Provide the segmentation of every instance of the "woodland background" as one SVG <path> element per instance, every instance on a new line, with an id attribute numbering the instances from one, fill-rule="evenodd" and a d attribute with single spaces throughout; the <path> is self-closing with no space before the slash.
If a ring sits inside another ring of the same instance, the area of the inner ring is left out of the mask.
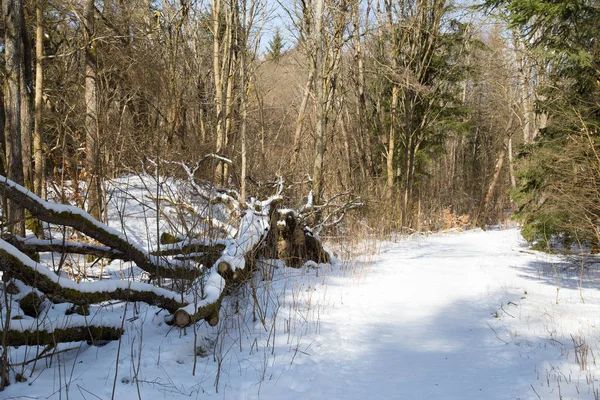
<path id="1" fill-rule="evenodd" d="M 3 86 L 0 132 L 4 132 L 4 175 L 44 196 L 48 184 L 62 188 L 67 181 L 76 189 L 67 196 L 98 219 L 106 218 L 104 181 L 126 174 L 149 172 L 149 165 L 163 159 L 191 164 L 206 159 L 196 177 L 241 190 L 241 199 L 266 191 L 281 175 L 300 204 L 311 189 L 315 204 L 327 204 L 330 199 L 351 198 L 364 204 L 339 230 L 352 231 L 352 223 L 382 232 L 437 229 L 461 225 L 486 225 L 506 221 L 516 210 L 527 239 L 546 245 L 551 237 L 597 243 L 599 158 L 597 153 L 599 53 L 597 39 L 597 1 L 495 1 L 473 6 L 442 0 L 299 0 L 275 4 L 261 0 L 98 1 L 4 0 L 2 76 Z M 6 228 L 24 234 L 24 215 L 18 204 L 7 202 Z M 159 162 L 160 174 L 177 175 L 181 170 Z"/>

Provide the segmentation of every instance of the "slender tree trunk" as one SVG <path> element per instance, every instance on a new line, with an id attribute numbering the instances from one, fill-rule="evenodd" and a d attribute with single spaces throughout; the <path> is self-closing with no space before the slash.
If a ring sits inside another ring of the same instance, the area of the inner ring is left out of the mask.
<path id="1" fill-rule="evenodd" d="M 360 8 L 356 6 L 354 13 L 354 54 L 357 71 L 356 72 L 356 87 L 358 98 L 356 105 L 356 109 L 358 124 L 357 128 L 362 148 L 360 151 L 361 157 L 361 169 L 363 171 L 363 179 L 367 179 L 368 175 L 372 175 L 374 171 L 371 149 L 370 135 L 366 126 L 366 109 L 365 78 L 364 53 L 362 49 L 359 12 Z"/>
<path id="2" fill-rule="evenodd" d="M 326 96 L 324 70 L 324 51 L 325 51 L 323 26 L 324 6 L 324 0 L 317 0 L 315 11 L 315 71 L 315 90 L 316 112 L 315 135 L 315 155 L 313 167 L 313 192 L 315 204 L 320 204 L 322 200 L 323 188 L 323 166 L 325 147 L 325 129 L 326 121 L 325 110 Z"/>
<path id="3" fill-rule="evenodd" d="M 512 147 L 513 147 L 512 142 L 512 134 L 509 138 L 508 143 L 508 151 L 509 171 L 510 175 L 511 187 L 513 190 L 516 189 L 517 183 L 516 185 L 516 180 L 514 170 L 513 150 Z"/>
<path id="4" fill-rule="evenodd" d="M 486 224 L 487 219 L 489 212 L 489 210 L 496 187 L 499 181 L 500 175 L 512 135 L 511 131 L 514 118 L 514 112 L 511 112 L 505 131 L 506 137 L 505 141 L 498 155 L 493 175 L 490 183 L 479 215 L 477 219 L 477 224 L 482 226 Z"/>
<path id="5" fill-rule="evenodd" d="M 411 133 L 407 133 L 407 139 L 405 155 L 405 172 L 403 190 L 403 194 L 402 223 L 402 227 L 409 227 L 409 219 L 411 204 L 412 190 L 412 186 L 414 171 L 414 147 L 413 136 Z"/>
<path id="6" fill-rule="evenodd" d="M 33 189 L 32 148 L 33 120 L 33 96 L 32 61 L 32 46 L 25 22 L 24 13 L 21 13 L 21 20 L 22 56 L 20 80 L 21 112 L 21 144 L 24 180 L 25 186 L 29 189 Z"/>
<path id="7" fill-rule="evenodd" d="M 502 169 L 508 146 L 504 144 L 500 152 L 499 152 L 491 182 L 486 193 L 481 213 L 478 219 L 478 224 L 485 225 L 486 223 L 491 203 L 499 178 Z"/>
<path id="8" fill-rule="evenodd" d="M 523 55 L 524 47 L 522 43 L 517 36 L 515 32 L 513 32 L 513 39 L 516 61 L 518 69 L 519 93 L 522 107 L 523 119 L 522 129 L 524 142 L 528 144 L 532 143 L 537 133 L 535 114 L 533 110 L 532 97 L 529 92 L 529 82 L 526 71 L 527 65 Z"/>
<path id="9" fill-rule="evenodd" d="M 44 71 L 43 69 L 44 47 L 43 5 L 41 0 L 36 0 L 36 75 L 35 94 L 34 117 L 34 133 L 33 137 L 34 155 L 34 193 L 43 198 L 44 196 L 44 178 L 45 162 L 43 152 L 43 142 L 42 138 L 43 132 L 42 120 L 43 102 Z"/>
<path id="10" fill-rule="evenodd" d="M 298 113 L 294 135 L 293 150 L 291 161 L 291 167 L 293 171 L 296 166 L 298 157 L 300 152 L 300 146 L 302 134 L 303 120 L 304 122 L 307 107 L 315 74 L 315 70 L 314 66 L 312 66 L 304 89 L 303 96 Z"/>
<path id="11" fill-rule="evenodd" d="M 386 161 L 387 185 L 387 197 L 391 199 L 393 192 L 393 187 L 395 183 L 394 158 L 396 150 L 396 128 L 398 117 L 399 88 L 397 83 L 394 82 L 392 88 L 392 97 L 390 107 L 390 113 L 389 117 L 390 123 L 387 154 Z M 398 66 L 399 46 L 397 35 L 392 34 L 391 43 L 391 70 L 393 74 L 397 73 Z M 383 2 L 387 19 L 387 27 L 390 32 L 395 32 L 395 27 L 392 7 L 392 3 L 385 0 Z M 379 38 L 383 46 L 384 40 L 384 34 L 380 27 L 378 34 Z M 379 10 L 380 25 L 384 17 Z"/>
<path id="12" fill-rule="evenodd" d="M 395 146 L 397 113 L 398 97 L 399 89 L 397 85 L 394 85 L 392 89 L 392 100 L 390 110 L 390 125 L 388 142 L 386 172 L 387 170 L 387 194 L 388 198 L 391 198 L 394 184 L 394 162 Z"/>
<path id="13" fill-rule="evenodd" d="M 227 76 L 227 85 L 225 101 L 225 118 L 224 141 L 224 147 L 223 148 L 227 155 L 234 152 L 229 149 L 233 120 L 234 95 L 235 81 L 235 70 L 237 61 L 234 52 L 232 51 L 233 31 L 234 27 L 232 26 L 229 30 L 230 34 L 226 37 L 227 43 L 228 57 Z M 221 185 L 225 185 L 229 175 L 229 164 L 225 163 L 221 163 L 222 167 Z"/>
<path id="14" fill-rule="evenodd" d="M 340 112 L 338 117 L 340 125 L 340 129 L 342 133 L 343 142 L 345 159 L 348 172 L 347 175 L 347 185 L 353 181 L 354 174 L 352 166 L 352 160 L 350 146 L 349 138 L 349 134 L 347 129 L 343 112 Z"/>
<path id="15" fill-rule="evenodd" d="M 245 204 L 246 198 L 247 155 L 246 137 L 248 110 L 248 94 L 249 88 L 248 79 L 249 81 L 247 66 L 247 45 L 247 30 L 246 21 L 247 17 L 246 2 L 243 0 L 243 6 L 242 13 L 240 17 L 243 22 L 240 31 L 240 40 L 238 41 L 240 49 L 240 66 L 241 88 L 240 108 L 241 116 L 240 136 L 241 146 L 241 163 L 240 186 L 240 195 L 242 203 Z"/>
<path id="16" fill-rule="evenodd" d="M 85 99 L 86 109 L 85 122 L 86 144 L 86 163 L 88 190 L 87 198 L 88 206 L 88 211 L 96 220 L 102 220 L 102 182 L 100 138 L 98 123 L 97 67 L 97 50 L 95 38 L 95 15 L 94 0 L 86 0 L 84 9 L 85 41 L 86 45 L 85 52 Z"/>
<path id="17" fill-rule="evenodd" d="M 18 0 L 4 0 L 2 4 L 4 17 L 5 31 L 5 112 L 6 169 L 8 178 L 20 184 L 24 183 L 21 141 L 21 95 L 20 86 L 21 80 L 20 76 L 22 59 L 21 54 L 21 42 L 22 2 Z M 16 202 L 8 200 L 6 216 L 9 230 L 19 235 L 25 236 L 24 209 Z"/>
<path id="18" fill-rule="evenodd" d="M 212 0 L 212 23 L 213 45 L 213 73 L 215 89 L 216 134 L 216 153 L 219 154 L 222 152 L 224 145 L 224 97 L 222 73 L 221 50 L 220 20 L 222 15 L 222 4 L 221 0 Z M 222 178 L 222 165 L 218 163 L 215 174 L 216 181 L 220 182 Z"/>

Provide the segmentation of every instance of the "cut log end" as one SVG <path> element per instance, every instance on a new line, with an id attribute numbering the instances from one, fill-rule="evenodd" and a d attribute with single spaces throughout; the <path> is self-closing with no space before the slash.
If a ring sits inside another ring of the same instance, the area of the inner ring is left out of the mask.
<path id="1" fill-rule="evenodd" d="M 218 265 L 218 273 L 222 276 L 228 275 L 228 274 L 232 272 L 232 269 L 230 264 L 224 261 L 221 261 Z"/>
<path id="2" fill-rule="evenodd" d="M 173 324 L 179 328 L 183 328 L 188 326 L 195 322 L 193 317 L 189 313 L 182 309 L 176 311 L 173 317 Z M 216 326 L 219 321 L 219 316 L 218 314 L 208 315 L 203 318 L 212 327 Z"/>
<path id="3" fill-rule="evenodd" d="M 175 312 L 173 320 L 174 321 L 174 325 L 181 328 L 191 325 L 192 321 L 191 316 L 185 311 L 181 309 L 180 309 Z"/>
<path id="4" fill-rule="evenodd" d="M 208 320 L 209 325 L 212 327 L 216 326 L 218 324 L 219 320 L 219 316 L 217 315 L 216 315 L 212 317 Z"/>

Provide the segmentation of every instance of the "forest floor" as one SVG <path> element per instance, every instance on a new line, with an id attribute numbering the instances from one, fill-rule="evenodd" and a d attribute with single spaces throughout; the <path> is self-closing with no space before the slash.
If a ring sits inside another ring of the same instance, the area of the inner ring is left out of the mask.
<path id="1" fill-rule="evenodd" d="M 28 381 L 13 384 L 0 394 L 0 399 L 152 399 L 175 398 L 278 399 L 598 399 L 600 365 L 596 365 L 596 356 L 600 354 L 600 276 L 596 265 L 567 264 L 557 257 L 530 251 L 516 229 L 409 236 L 386 242 L 362 242 L 361 255 L 348 262 L 292 269 L 272 261 L 270 279 L 254 279 L 258 307 L 251 300 L 249 285 L 227 299 L 222 311 L 222 321 L 213 329 L 204 322 L 183 332 L 164 324 L 165 312 L 142 304 L 115 303 L 107 306 L 125 312 L 124 326 L 127 333 L 121 339 L 98 347 L 85 344 L 61 344 L 59 354 L 33 364 L 15 367 Z M 13 364 L 33 358 L 36 349 L 11 349 Z M 129 223 L 128 229 L 143 228 Z"/>

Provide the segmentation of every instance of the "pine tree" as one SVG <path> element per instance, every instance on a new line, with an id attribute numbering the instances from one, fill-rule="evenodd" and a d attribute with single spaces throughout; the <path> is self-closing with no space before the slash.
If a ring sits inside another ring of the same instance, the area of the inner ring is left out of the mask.
<path id="1" fill-rule="evenodd" d="M 283 54 L 283 50 L 285 43 L 279 28 L 277 28 L 273 37 L 269 42 L 268 54 L 270 59 L 274 61 L 278 61 Z"/>

